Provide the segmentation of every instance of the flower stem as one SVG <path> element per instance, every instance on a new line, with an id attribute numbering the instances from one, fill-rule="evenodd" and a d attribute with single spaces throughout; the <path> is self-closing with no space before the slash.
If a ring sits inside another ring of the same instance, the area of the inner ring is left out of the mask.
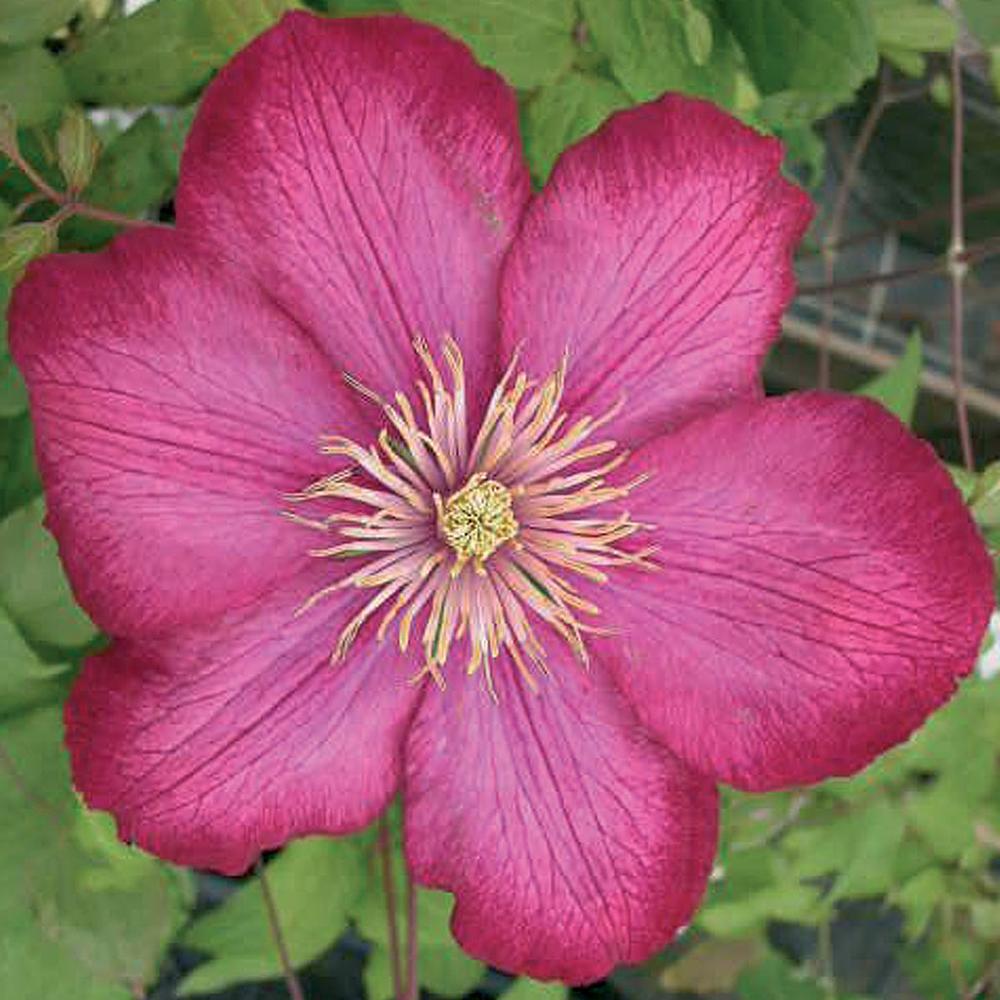
<path id="1" fill-rule="evenodd" d="M 406 885 L 407 905 L 407 976 L 405 1000 L 418 1000 L 419 992 L 418 965 L 418 933 L 417 890 L 412 876 L 408 876 Z"/>
<path id="2" fill-rule="evenodd" d="M 818 384 L 822 390 L 830 387 L 830 343 L 832 338 L 834 277 L 840 239 L 848 201 L 862 161 L 889 101 L 889 83 L 890 79 L 888 65 L 883 64 L 876 96 L 862 125 L 846 164 L 836 194 L 833 208 L 823 242 L 824 283 L 829 290 L 824 295 L 818 364 Z"/>
<path id="3" fill-rule="evenodd" d="M 961 58 L 957 46 L 952 50 L 951 69 L 953 120 L 951 162 L 951 241 L 949 251 L 949 271 L 951 279 L 951 350 L 956 414 L 964 466 L 968 472 L 974 471 L 975 464 L 966 403 L 963 373 L 964 363 L 964 281 L 969 267 L 965 260 L 963 187 L 964 173 L 964 124 Z"/>
<path id="4" fill-rule="evenodd" d="M 107 209 L 103 209 L 77 200 L 76 192 L 62 192 L 53 187 L 40 175 L 26 158 L 16 149 L 5 148 L 1 151 L 33 185 L 37 190 L 22 203 L 15 216 L 15 220 L 30 206 L 40 200 L 48 200 L 57 206 L 59 210 L 50 222 L 56 225 L 65 219 L 75 215 L 127 228 L 146 226 L 172 228 L 161 223 L 129 216 Z"/>
<path id="5" fill-rule="evenodd" d="M 306 1000 L 303 991 L 291 961 L 284 936 L 282 931 L 276 906 L 262 859 L 258 858 L 256 865 L 256 872 L 261 889 L 267 915 L 270 931 L 278 953 L 289 995 L 292 1000 Z"/>
<path id="6" fill-rule="evenodd" d="M 386 906 L 388 939 L 394 995 L 397 1000 L 403 1000 L 403 980 L 397 905 L 392 866 L 390 834 L 387 817 L 384 813 L 379 822 L 377 849 L 381 860 L 383 888 Z"/>
<path id="7" fill-rule="evenodd" d="M 890 272 L 880 272 L 837 281 L 831 285 L 824 284 L 799 286 L 798 295 L 817 296 L 831 292 L 855 289 L 879 284 L 895 282 L 942 273 L 947 270 L 953 261 L 959 264 L 969 264 L 1000 255 L 1000 238 L 992 237 L 971 245 L 962 252 L 943 256 L 927 263 Z"/>

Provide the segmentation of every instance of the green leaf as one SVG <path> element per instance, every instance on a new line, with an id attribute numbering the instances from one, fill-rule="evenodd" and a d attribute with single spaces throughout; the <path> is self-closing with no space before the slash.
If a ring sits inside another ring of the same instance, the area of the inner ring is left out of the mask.
<path id="1" fill-rule="evenodd" d="M 893 884 L 894 861 L 904 836 L 906 823 L 901 811 L 892 803 L 879 799 L 862 812 L 853 815 L 855 834 L 847 863 L 840 872 L 830 891 L 830 899 L 865 898 L 881 895 Z"/>
<path id="2" fill-rule="evenodd" d="M 28 222 L 9 227 L 0 234 L 0 277 L 16 280 L 31 260 L 53 251 L 57 245 L 57 237 L 53 227 L 45 223 Z"/>
<path id="3" fill-rule="evenodd" d="M 703 994 L 729 992 L 735 987 L 739 977 L 746 968 L 757 965 L 766 949 L 761 939 L 757 937 L 730 939 L 706 938 L 697 942 L 678 959 L 670 964 L 659 976 L 659 984 L 671 992 Z"/>
<path id="4" fill-rule="evenodd" d="M 954 17 L 941 7 L 919 0 L 876 0 L 873 4 L 873 15 L 876 37 L 880 48 L 885 45 L 917 52 L 941 52 L 950 50 L 956 42 L 957 30 Z"/>
<path id="5" fill-rule="evenodd" d="M 905 803 L 905 816 L 911 827 L 919 834 L 935 856 L 946 862 L 957 862 L 969 845 L 973 843 L 973 833 L 978 814 L 976 803 L 968 800 L 960 790 L 948 785 L 936 785 L 925 791 L 914 793 Z"/>
<path id="6" fill-rule="evenodd" d="M 1000 941 L 1000 901 L 981 900 L 973 903 L 970 908 L 970 913 L 973 930 L 978 937 L 988 941 Z"/>
<path id="7" fill-rule="evenodd" d="M 19 998 L 71 997 L 75 1000 L 125 1000 L 141 993 L 155 978 L 158 964 L 182 917 L 188 897 L 182 876 L 149 857 L 117 843 L 97 845 L 90 831 L 91 822 L 72 793 L 62 741 L 61 711 L 56 706 L 5 721 L 0 739 L 0 841 L 0 927 L 0 983 L 16 984 Z"/>
<path id="8" fill-rule="evenodd" d="M 520 977 L 509 989 L 502 994 L 501 1000 L 567 1000 L 570 991 L 560 983 L 544 983 L 525 977 Z"/>
<path id="9" fill-rule="evenodd" d="M 76 649 L 91 641 L 97 635 L 94 626 L 74 601 L 60 563 L 55 542 L 43 525 L 44 506 L 40 497 L 0 521 L 0 604 L 28 638 L 35 643 L 60 649 Z"/>
<path id="10" fill-rule="evenodd" d="M 883 43 L 880 47 L 880 52 L 885 59 L 906 76 L 916 79 L 922 78 L 926 72 L 927 60 L 923 53 Z"/>
<path id="11" fill-rule="evenodd" d="M 978 523 L 987 528 L 1000 527 L 1000 462 L 991 462 L 976 478 L 968 497 L 968 502 Z"/>
<path id="12" fill-rule="evenodd" d="M 849 98 L 876 71 L 878 62 L 873 22 L 868 0 L 825 0 L 821 3 L 804 3 L 787 0 L 720 0 L 728 24 L 743 48 L 758 87 L 764 96 L 788 91 L 812 96 L 812 117 L 818 118 Z"/>
<path id="13" fill-rule="evenodd" d="M 573 56 L 574 0 L 476 0 L 472 3 L 467 0 L 399 0 L 403 11 L 413 17 L 433 23 L 466 41 L 481 62 L 497 70 L 516 88 L 530 88 L 553 81 L 570 66 Z"/>
<path id="14" fill-rule="evenodd" d="M 326 10 L 338 16 L 351 16 L 398 11 L 399 7 L 397 0 L 319 0 L 321 6 Z"/>
<path id="15" fill-rule="evenodd" d="M 0 419 L 12 417 L 24 412 L 27 408 L 28 402 L 26 389 L 23 380 L 9 355 L 0 352 Z"/>
<path id="16" fill-rule="evenodd" d="M 894 367 L 867 382 L 856 390 L 857 394 L 879 401 L 891 412 L 907 425 L 911 424 L 919 390 L 923 365 L 922 342 L 919 332 L 914 332 L 908 339 L 902 355 Z"/>
<path id="17" fill-rule="evenodd" d="M 214 36 L 223 52 L 228 56 L 240 50 L 254 38 L 277 22 L 287 11 L 304 9 L 296 0 L 204 0 L 206 10 Z"/>
<path id="18" fill-rule="evenodd" d="M 944 73 L 935 73 L 930 82 L 929 93 L 932 101 L 944 108 L 950 107 L 951 101 L 951 85 L 950 80 Z"/>
<path id="19" fill-rule="evenodd" d="M 58 63 L 44 48 L 32 48 L 0 50 L 0 102 L 12 108 L 20 127 L 27 127 L 43 123 L 56 115 L 69 98 L 65 79 Z"/>
<path id="20" fill-rule="evenodd" d="M 82 102 L 115 105 L 139 105 L 181 102 L 199 89 L 214 68 L 224 60 L 224 55 L 214 38 L 202 0 L 158 0 L 128 17 L 114 19 L 85 39 L 82 45 L 65 59 L 63 64 L 68 82 L 75 97 Z"/>
<path id="21" fill-rule="evenodd" d="M 432 993 L 449 998 L 465 996 L 481 981 L 486 970 L 483 963 L 472 958 L 466 954 L 453 941 L 443 945 L 421 945 L 419 951 L 418 977 L 421 986 Z"/>
<path id="22" fill-rule="evenodd" d="M 912 941 L 919 940 L 924 934 L 938 905 L 946 896 L 948 889 L 944 874 L 940 868 L 931 867 L 919 872 L 902 885 L 890 898 L 903 911 L 905 919 L 904 930 L 907 938 Z"/>
<path id="23" fill-rule="evenodd" d="M 358 840 L 315 837 L 290 843 L 266 869 L 283 933 L 292 962 L 297 968 L 309 963 L 329 948 L 347 927 L 349 915 L 365 886 L 365 860 Z M 281 966 L 270 929 L 259 880 L 254 877 L 219 907 L 195 921 L 183 935 L 183 944 L 212 956 L 206 963 L 196 968 L 184 981 L 180 995 L 214 992 L 239 982 L 280 977 Z"/>
<path id="24" fill-rule="evenodd" d="M 0 610 L 0 719 L 54 701 L 65 693 L 65 684 L 61 683 L 61 678 L 70 668 L 64 664 L 51 665 L 44 663 L 25 641 L 14 623 L 4 611 Z"/>
<path id="25" fill-rule="evenodd" d="M 10 513 L 40 494 L 41 486 L 35 461 L 31 422 L 27 412 L 10 419 L 0 419 L 0 517 Z"/>
<path id="26" fill-rule="evenodd" d="M 713 40 L 710 53 L 702 64 L 692 57 L 687 25 L 683 10 L 678 4 L 665 4 L 660 0 L 580 0 L 585 21 L 599 49 L 608 56 L 614 75 L 636 101 L 650 100 L 669 90 L 708 98 L 731 109 L 735 108 L 740 89 L 739 76 L 742 66 L 738 49 L 716 12 L 715 5 L 704 0 L 691 0 L 699 12 L 708 20 Z"/>
<path id="27" fill-rule="evenodd" d="M 165 200 L 177 177 L 172 166 L 167 133 L 155 114 L 148 112 L 112 141 L 100 157 L 92 180 L 85 193 L 85 200 L 90 204 L 129 215 L 136 215 Z M 62 226 L 61 237 L 64 247 L 76 249 L 92 249 L 104 245 L 118 230 L 117 226 L 78 217 L 70 220 Z"/>
<path id="28" fill-rule="evenodd" d="M 542 182 L 546 179 L 555 161 L 565 148 L 596 129 L 613 111 L 629 106 L 631 102 L 627 94 L 611 81 L 589 74 L 572 71 L 555 83 L 542 88 L 527 104 L 524 115 L 524 129 L 526 153 L 534 176 Z"/>
<path id="29" fill-rule="evenodd" d="M 385 947 L 380 945 L 372 945 L 366 960 L 364 971 L 365 992 L 367 1000 L 389 1000 L 395 996 L 391 958 L 389 950 Z"/>
<path id="30" fill-rule="evenodd" d="M 1000 5 L 994 0 L 960 0 L 962 13 L 971 32 L 986 46 L 1000 46 Z"/>
<path id="31" fill-rule="evenodd" d="M 745 971 L 738 980 L 737 989 L 738 995 L 745 1000 L 823 1000 L 824 992 L 817 982 L 806 977 L 785 959 L 776 954 L 772 954 L 752 970 Z"/>
<path id="32" fill-rule="evenodd" d="M 0 45 L 13 47 L 43 40 L 55 31 L 67 24 L 80 5 L 81 0 L 4 0 L 0 22 Z"/>
<path id="33" fill-rule="evenodd" d="M 25 411 L 27 407 L 27 393 L 22 379 L 8 353 L 7 336 L 7 311 L 11 289 L 11 278 L 0 273 L 0 419 L 13 417 Z M 0 463 L 0 476 L 2 476 L 2 463 Z"/>

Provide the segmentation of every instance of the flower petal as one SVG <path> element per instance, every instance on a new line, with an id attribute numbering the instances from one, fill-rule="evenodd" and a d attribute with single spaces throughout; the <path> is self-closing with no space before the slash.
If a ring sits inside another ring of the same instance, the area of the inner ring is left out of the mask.
<path id="1" fill-rule="evenodd" d="M 318 334 L 334 362 L 383 395 L 409 386 L 416 371 L 410 342 L 418 333 L 433 341 L 450 332 L 463 348 L 475 386 L 495 367 L 496 303 L 499 266 L 529 193 L 528 174 L 521 157 L 515 96 L 497 75 L 478 66 L 467 49 L 435 28 L 399 17 L 328 19 L 294 12 L 240 53 L 208 88 L 185 150 L 177 201 L 179 225 L 199 232 L 258 277 L 289 312 Z"/>
<path id="2" fill-rule="evenodd" d="M 563 154 L 546 188 L 530 207 L 503 274 L 501 316 L 504 343 L 509 350 L 522 341 L 524 362 L 540 377 L 554 370 L 568 350 L 567 404 L 570 410 L 598 415 L 626 396 L 627 406 L 609 433 L 634 444 L 695 417 L 760 393 L 759 369 L 764 354 L 778 332 L 780 316 L 794 292 L 791 253 L 812 215 L 808 197 L 780 177 L 781 145 L 752 131 L 709 103 L 670 94 L 661 100 L 614 115 L 600 130 Z"/>
<path id="3" fill-rule="evenodd" d="M 602 977 L 617 964 L 640 961 L 662 947 L 690 917 L 705 887 L 716 844 L 717 805 L 714 786 L 693 774 L 644 734 L 626 704 L 597 668 L 588 675 L 565 651 L 549 659 L 553 677 L 542 680 L 537 696 L 525 689 L 508 661 L 495 661 L 496 703 L 476 678 L 455 677 L 444 693 L 429 689 L 413 722 L 407 742 L 404 793 L 406 854 L 417 881 L 457 895 L 451 926 L 459 943 L 474 956 L 512 972 L 582 984 Z"/>
<path id="4" fill-rule="evenodd" d="M 414 671 L 391 647 L 359 639 L 344 663 L 332 666 L 328 660 L 340 623 L 358 595 L 354 590 L 296 616 L 295 609 L 323 584 L 327 566 L 318 564 L 264 600 L 228 614 L 215 623 L 164 636 L 120 641 L 108 652 L 88 660 L 65 709 L 74 781 L 89 805 L 115 815 L 121 837 L 175 863 L 239 874 L 262 852 L 298 835 L 346 833 L 370 823 L 395 794 L 401 773 L 400 746 L 418 691 L 407 681 Z"/>
<path id="5" fill-rule="evenodd" d="M 628 499 L 635 520 L 652 524 L 658 571 L 618 571 L 592 596 L 617 634 L 595 644 L 644 722 L 690 765 L 744 789 L 765 790 L 853 773 L 904 738 L 953 693 L 958 679 L 972 668 L 993 602 L 991 566 L 982 541 L 957 492 L 929 446 L 910 435 L 896 419 L 871 401 L 820 393 L 805 393 L 735 407 L 652 443 L 635 456 L 635 467 L 653 472 L 652 484 Z"/>
<path id="6" fill-rule="evenodd" d="M 301 489 L 330 468 L 318 451 L 320 433 L 360 429 L 354 397 L 313 344 L 251 286 L 239 283 L 178 233 L 138 231 L 119 238 L 106 253 L 50 257 L 34 264 L 15 292 L 10 314 L 12 350 L 30 389 L 41 469 L 49 507 L 49 519 L 78 600 L 104 630 L 121 634 L 210 616 L 296 569 L 312 541 L 304 530 L 281 517 L 285 493 Z"/>

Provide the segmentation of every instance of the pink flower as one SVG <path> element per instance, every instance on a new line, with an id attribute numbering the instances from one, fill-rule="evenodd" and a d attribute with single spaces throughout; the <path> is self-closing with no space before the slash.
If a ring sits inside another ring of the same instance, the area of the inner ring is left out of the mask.
<path id="1" fill-rule="evenodd" d="M 708 104 L 674 96 L 622 113 L 564 155 L 543 193 L 530 195 L 511 90 L 440 32 L 401 18 L 325 20 L 291 14 L 234 60 L 207 91 L 184 156 L 175 231 L 134 231 L 100 254 L 52 257 L 32 266 L 12 304 L 12 348 L 30 387 L 51 522 L 78 599 L 115 643 L 85 665 L 66 710 L 75 781 L 88 802 L 117 816 L 121 836 L 180 863 L 240 873 L 260 851 L 307 833 L 345 833 L 368 824 L 402 792 L 407 858 L 418 882 L 455 893 L 454 934 L 471 953 L 510 970 L 581 983 L 657 951 L 693 914 L 716 846 L 716 781 L 760 791 L 852 773 L 915 729 L 971 668 L 992 602 L 990 565 L 973 523 L 932 451 L 874 403 L 814 392 L 765 401 L 758 370 L 794 288 L 789 257 L 811 214 L 807 198 L 778 175 L 781 149 Z"/>

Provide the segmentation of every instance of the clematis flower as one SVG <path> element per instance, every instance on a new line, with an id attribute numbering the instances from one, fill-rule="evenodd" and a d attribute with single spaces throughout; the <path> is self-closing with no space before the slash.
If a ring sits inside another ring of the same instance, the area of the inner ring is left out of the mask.
<path id="1" fill-rule="evenodd" d="M 759 368 L 793 290 L 790 255 L 811 214 L 807 198 L 779 175 L 780 148 L 707 103 L 673 96 L 621 113 L 563 155 L 542 193 L 530 194 L 511 90 L 441 32 L 401 18 L 326 20 L 293 13 L 236 57 L 207 90 L 183 156 L 175 230 L 136 230 L 98 254 L 54 256 L 32 265 L 11 306 L 12 349 L 29 385 L 51 524 L 78 600 L 115 642 L 84 665 L 65 712 L 74 779 L 89 805 L 115 814 L 122 837 L 175 862 L 238 874 L 262 851 L 304 834 L 340 834 L 366 826 L 401 792 L 406 856 L 417 882 L 455 893 L 454 935 L 470 953 L 511 971 L 581 983 L 652 954 L 689 920 L 705 886 L 717 838 L 716 782 L 763 791 L 852 773 L 913 731 L 971 669 L 992 602 L 990 565 L 974 526 L 934 454 L 873 402 L 816 392 L 764 400 Z"/>

